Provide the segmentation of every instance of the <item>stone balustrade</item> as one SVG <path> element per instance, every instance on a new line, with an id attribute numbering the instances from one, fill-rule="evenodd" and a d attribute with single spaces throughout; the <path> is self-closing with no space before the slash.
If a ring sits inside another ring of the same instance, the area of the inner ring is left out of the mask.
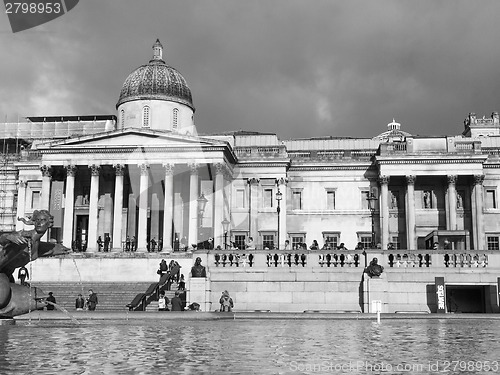
<path id="1" fill-rule="evenodd" d="M 355 250 L 253 250 L 228 250 L 196 251 L 194 256 L 205 251 L 208 267 L 235 269 L 240 268 L 305 268 L 309 267 L 332 268 L 364 268 L 374 258 L 378 258 L 378 263 L 387 268 L 500 268 L 500 252 L 488 250 L 391 250 L 383 251 L 376 249 L 371 249 L 363 251 Z"/>

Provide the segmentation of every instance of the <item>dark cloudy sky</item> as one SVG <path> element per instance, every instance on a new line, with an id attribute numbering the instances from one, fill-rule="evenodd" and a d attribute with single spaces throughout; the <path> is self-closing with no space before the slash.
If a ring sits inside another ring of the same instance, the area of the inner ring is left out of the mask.
<path id="1" fill-rule="evenodd" d="M 329 136 L 372 137 L 384 131 L 393 117 L 410 133 L 424 135 L 460 134 L 463 130 L 463 120 L 470 111 L 481 117 L 500 110 L 500 0 L 469 1 L 409 0 L 244 0 L 82 0 L 70 13 L 37 28 L 13 34 L 5 14 L 0 16 L 0 117 L 17 122 L 17 116 L 116 114 L 115 107 L 122 84 L 129 73 L 150 59 L 154 42 L 158 37 L 164 46 L 164 59 L 185 77 L 193 93 L 198 132 L 209 133 L 241 129 L 277 133 L 281 139 Z"/>

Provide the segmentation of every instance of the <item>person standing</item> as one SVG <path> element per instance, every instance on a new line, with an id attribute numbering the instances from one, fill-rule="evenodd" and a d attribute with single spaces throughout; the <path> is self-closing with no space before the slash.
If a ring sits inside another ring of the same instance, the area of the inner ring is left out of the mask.
<path id="1" fill-rule="evenodd" d="M 133 252 L 137 250 L 137 240 L 135 236 L 133 236 L 131 240 L 131 251 Z"/>
<path id="2" fill-rule="evenodd" d="M 163 248 L 163 240 L 160 236 L 158 243 L 158 252 L 161 252 Z"/>
<path id="3" fill-rule="evenodd" d="M 179 295 L 180 295 L 179 291 L 176 291 L 174 296 L 171 301 L 172 306 L 171 307 L 171 311 L 183 311 L 183 304 L 181 299 Z"/>
<path id="4" fill-rule="evenodd" d="M 47 310 L 55 310 L 55 306 L 53 304 L 57 303 L 56 302 L 56 301 L 55 297 L 54 297 L 52 292 L 48 292 L 49 295 L 46 299 L 47 302 L 51 302 L 47 304 Z"/>
<path id="5" fill-rule="evenodd" d="M 21 266 L 18 272 L 18 279 L 20 280 L 20 284 L 24 286 L 28 286 L 28 283 L 24 280 L 29 279 L 29 273 L 25 266 Z"/>
<path id="6" fill-rule="evenodd" d="M 160 294 L 158 302 L 158 311 L 169 311 L 168 306 L 169 301 L 168 297 L 165 296 L 165 292 L 163 290 Z"/>
<path id="7" fill-rule="evenodd" d="M 103 242 L 101 236 L 99 236 L 97 240 L 98 247 L 98 251 L 101 252 L 102 250 Z"/>
<path id="8" fill-rule="evenodd" d="M 87 306 L 88 310 L 93 311 L 96 309 L 96 305 L 98 304 L 98 298 L 96 293 L 94 293 L 92 289 L 91 290 L 90 288 L 88 292 L 89 296 L 87 299 Z"/>
<path id="9" fill-rule="evenodd" d="M 104 240 L 104 252 L 108 252 L 109 251 L 109 247 L 111 239 L 109 235 L 110 234 L 106 234 Z"/>
<path id="10" fill-rule="evenodd" d="M 85 301 L 82 295 L 83 294 L 78 294 L 78 296 L 75 301 L 75 305 L 76 311 L 83 311 L 85 306 Z"/>
<path id="11" fill-rule="evenodd" d="M 125 251 L 127 251 L 127 252 L 131 250 L 131 240 L 129 236 L 127 236 L 126 239 L 126 244 Z"/>
<path id="12" fill-rule="evenodd" d="M 157 245 L 155 238 L 153 237 L 150 241 L 150 250 L 151 252 L 155 252 L 156 250 L 156 243 Z"/>

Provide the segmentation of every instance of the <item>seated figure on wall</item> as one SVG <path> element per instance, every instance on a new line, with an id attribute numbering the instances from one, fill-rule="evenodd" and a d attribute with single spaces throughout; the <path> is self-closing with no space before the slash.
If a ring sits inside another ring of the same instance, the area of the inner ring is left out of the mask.
<path id="1" fill-rule="evenodd" d="M 206 271 L 205 267 L 201 265 L 201 258 L 199 257 L 197 257 L 195 261 L 195 265 L 192 267 L 191 272 L 191 276 L 194 277 L 200 277 L 198 278 L 204 277 L 202 278 L 206 277 Z"/>
<path id="2" fill-rule="evenodd" d="M 26 313 L 31 310 L 43 308 L 45 304 L 38 301 L 46 298 L 40 289 L 15 284 L 13 273 L 16 268 L 21 267 L 38 258 L 66 254 L 72 250 L 59 244 L 45 242 L 41 242 L 40 239 L 53 224 L 53 216 L 46 210 L 39 211 L 35 211 L 30 219 L 18 219 L 28 225 L 34 225 L 34 229 L 2 233 L 0 235 L 0 317 L 12 317 Z M 32 298 L 28 298 L 31 294 Z"/>
<path id="3" fill-rule="evenodd" d="M 374 277 L 379 277 L 382 273 L 384 269 L 383 266 L 382 266 L 378 264 L 378 260 L 377 258 L 373 258 L 369 265 L 366 268 L 364 272 L 371 278 Z"/>

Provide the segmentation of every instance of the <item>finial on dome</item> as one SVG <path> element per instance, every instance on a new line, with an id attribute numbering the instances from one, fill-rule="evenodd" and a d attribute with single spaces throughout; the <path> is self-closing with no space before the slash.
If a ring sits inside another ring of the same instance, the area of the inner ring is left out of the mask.
<path id="1" fill-rule="evenodd" d="M 163 46 L 162 45 L 158 38 L 153 46 L 153 60 L 163 60 L 162 57 Z"/>

